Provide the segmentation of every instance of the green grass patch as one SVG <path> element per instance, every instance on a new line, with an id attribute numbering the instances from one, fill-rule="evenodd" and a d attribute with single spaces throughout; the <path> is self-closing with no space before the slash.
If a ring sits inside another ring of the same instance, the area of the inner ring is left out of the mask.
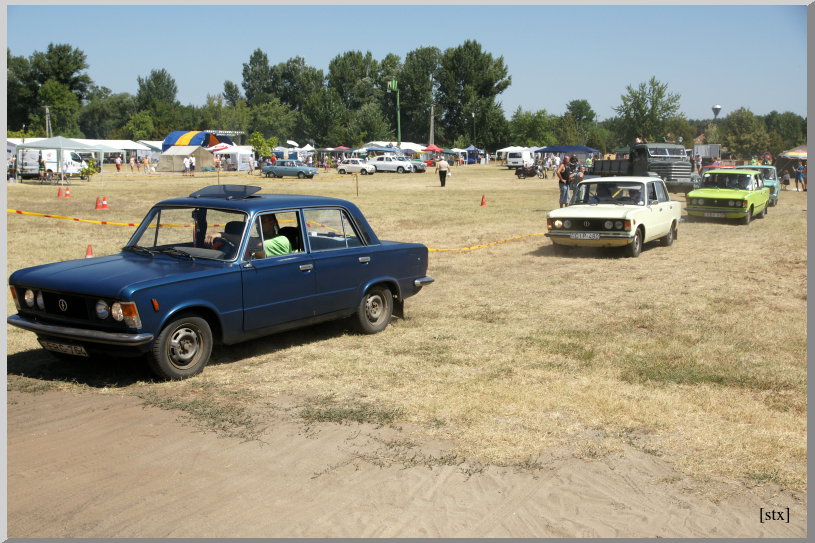
<path id="1" fill-rule="evenodd" d="M 370 403 L 355 401 L 337 402 L 332 396 L 316 399 L 315 404 L 304 407 L 299 413 L 300 417 L 310 423 L 331 423 L 342 424 L 355 423 L 362 424 L 366 423 L 380 426 L 391 425 L 403 415 L 402 410 L 383 408 Z"/>

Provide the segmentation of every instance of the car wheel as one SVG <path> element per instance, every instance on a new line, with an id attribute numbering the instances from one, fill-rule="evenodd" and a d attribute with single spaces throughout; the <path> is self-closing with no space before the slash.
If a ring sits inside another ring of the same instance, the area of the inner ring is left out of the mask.
<path id="1" fill-rule="evenodd" d="M 362 298 L 356 312 L 356 321 L 357 327 L 362 333 L 372 334 L 380 332 L 386 328 L 390 320 L 393 309 L 393 297 L 391 292 L 387 287 L 379 285 L 371 288 Z"/>
<path id="2" fill-rule="evenodd" d="M 346 174 L 346 170 L 345 169 L 341 169 L 337 171 L 339 172 L 338 173 L 342 175 Z"/>
<path id="3" fill-rule="evenodd" d="M 298 175 L 297 175 L 299 179 L 304 179 L 305 177 L 305 176 L 304 172 L 298 172 Z"/>
<path id="4" fill-rule="evenodd" d="M 398 166 L 396 172 L 400 174 L 404 173 L 404 168 L 400 166 Z"/>
<path id="5" fill-rule="evenodd" d="M 638 257 L 640 255 L 642 247 L 642 230 L 638 228 L 635 233 L 635 235 L 631 243 L 626 246 L 626 250 L 627 256 L 634 258 Z"/>
<path id="6" fill-rule="evenodd" d="M 769 203 L 769 201 L 765 206 L 761 213 L 757 216 L 762 219 L 766 217 L 768 211 Z"/>
<path id="7" fill-rule="evenodd" d="M 676 224 L 672 223 L 670 228 L 668 234 L 661 239 L 662 246 L 671 246 L 675 240 L 676 234 Z"/>
<path id="8" fill-rule="evenodd" d="M 213 337 L 209 324 L 202 318 L 190 315 L 184 315 L 174 320 L 165 326 L 154 343 L 150 360 L 151 369 L 159 376 L 169 380 L 179 380 L 193 376 L 201 372 L 209 360 L 213 343 Z"/>
<path id="9" fill-rule="evenodd" d="M 516 174 L 517 178 L 520 179 L 525 179 L 525 174 L 522 172 L 518 171 Z"/>
<path id="10" fill-rule="evenodd" d="M 748 210 L 746 214 L 742 220 L 742 224 L 746 225 L 750 223 L 752 219 L 752 207 L 747 209 Z"/>
<path id="11" fill-rule="evenodd" d="M 369 172 L 365 169 L 361 169 L 360 171 L 361 175 L 367 175 L 368 173 Z"/>

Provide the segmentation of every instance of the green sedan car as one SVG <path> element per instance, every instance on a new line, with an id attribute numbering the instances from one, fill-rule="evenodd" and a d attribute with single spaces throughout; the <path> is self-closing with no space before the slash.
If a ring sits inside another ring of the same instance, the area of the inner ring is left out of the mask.
<path id="1" fill-rule="evenodd" d="M 762 173 L 764 186 L 768 188 L 770 192 L 770 206 L 775 206 L 777 204 L 780 193 L 780 183 L 775 166 L 767 165 L 747 165 L 740 167 L 743 168 L 758 171 Z"/>
<path id="2" fill-rule="evenodd" d="M 762 173 L 753 170 L 744 168 L 711 169 L 703 175 L 701 188 L 689 192 L 686 197 L 686 210 L 689 217 L 699 217 L 737 219 L 744 224 L 749 224 L 753 216 L 765 217 L 769 204 L 770 189 L 764 186 Z"/>

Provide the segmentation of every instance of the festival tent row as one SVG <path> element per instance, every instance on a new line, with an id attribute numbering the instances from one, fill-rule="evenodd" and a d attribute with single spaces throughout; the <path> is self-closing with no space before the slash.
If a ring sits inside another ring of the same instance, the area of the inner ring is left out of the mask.
<path id="1" fill-rule="evenodd" d="M 66 153 L 74 152 L 95 155 L 98 163 L 101 163 L 104 153 L 118 153 L 122 151 L 101 143 L 87 144 L 77 140 L 58 136 L 49 138 L 29 138 L 25 140 L 16 138 L 9 138 L 7 144 L 7 151 L 14 155 L 19 168 L 32 167 L 24 156 L 23 150 L 32 149 L 41 151 L 56 150 L 55 168 L 60 168 Z"/>

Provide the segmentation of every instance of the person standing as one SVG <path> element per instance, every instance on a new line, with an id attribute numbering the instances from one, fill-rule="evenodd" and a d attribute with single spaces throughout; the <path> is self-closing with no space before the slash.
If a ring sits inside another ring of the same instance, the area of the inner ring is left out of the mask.
<path id="1" fill-rule="evenodd" d="M 149 171 L 148 171 L 150 164 L 149 158 L 146 155 L 143 160 L 143 173 L 145 174 L 149 174 Z"/>
<path id="2" fill-rule="evenodd" d="M 560 193 L 559 203 L 561 208 L 568 207 L 570 182 L 571 182 L 570 176 L 571 172 L 570 165 L 570 160 L 568 156 L 565 156 L 562 162 L 558 168 L 556 174 L 558 181 Z"/>
<path id="3" fill-rule="evenodd" d="M 183 160 L 183 167 L 184 167 L 182 175 L 186 175 L 189 173 L 190 167 L 190 158 L 186 155 Z"/>
<path id="4" fill-rule="evenodd" d="M 701 173 L 702 163 L 702 159 L 700 155 L 701 154 L 696 154 L 694 161 L 694 164 L 696 173 L 702 174 Z"/>
<path id="5" fill-rule="evenodd" d="M 441 187 L 446 187 L 446 180 L 448 173 L 450 170 L 450 166 L 443 156 L 436 163 L 436 172 L 438 173 Z"/>
<path id="6" fill-rule="evenodd" d="M 800 191 L 799 186 L 799 182 L 803 188 L 803 191 L 807 191 L 806 182 L 804 178 L 804 167 L 801 160 L 798 160 L 796 165 L 793 170 L 795 178 L 796 191 Z"/>
<path id="7" fill-rule="evenodd" d="M 133 156 L 131 156 L 129 160 L 129 164 L 131 172 L 132 173 L 136 172 L 135 171 L 135 157 Z"/>
<path id="8" fill-rule="evenodd" d="M 190 155 L 189 159 L 189 163 L 190 175 L 194 177 L 195 167 L 195 157 Z"/>
<path id="9" fill-rule="evenodd" d="M 116 159 L 115 160 L 115 164 L 117 172 L 118 173 L 120 173 L 121 169 L 122 162 L 121 155 L 117 155 Z"/>

